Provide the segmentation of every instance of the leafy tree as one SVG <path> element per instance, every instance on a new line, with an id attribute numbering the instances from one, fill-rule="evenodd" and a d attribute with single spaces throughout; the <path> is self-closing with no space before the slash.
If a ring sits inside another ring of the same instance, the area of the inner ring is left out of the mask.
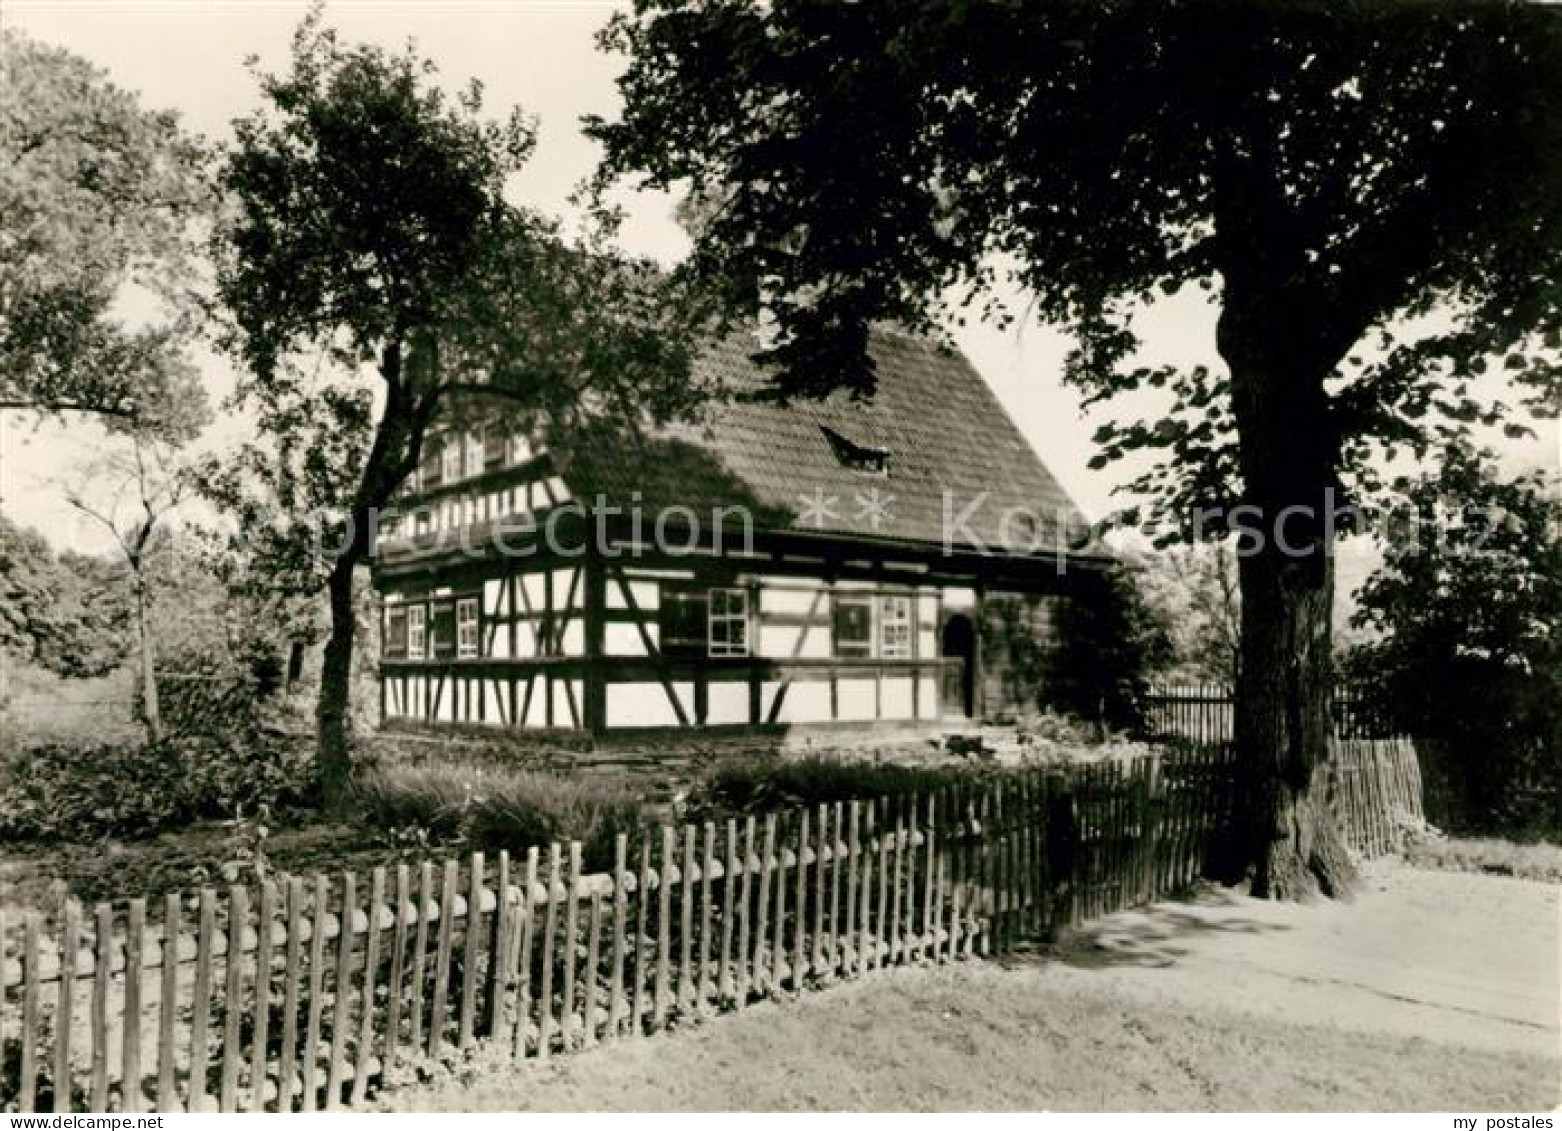
<path id="1" fill-rule="evenodd" d="M 1039 318 L 1071 327 L 1077 342 L 1066 373 L 1094 404 L 1125 390 L 1161 386 L 1177 403 L 1156 422 L 1105 427 L 1102 458 L 1148 449 L 1168 457 L 1147 481 L 1201 507 L 1240 499 L 1241 519 L 1242 657 L 1237 719 L 1246 814 L 1222 869 L 1277 897 L 1348 887 L 1352 871 L 1322 797 L 1326 774 L 1333 567 L 1330 492 L 1375 447 L 1412 445 L 1498 411 L 1473 402 L 1469 386 L 1492 358 L 1527 383 L 1537 407 L 1554 409 L 1562 384 L 1562 13 L 1546 5 L 1490 4 L 1052 2 L 1038 5 L 916 0 L 847 5 L 740 0 L 641 0 L 604 30 L 604 45 L 627 55 L 621 117 L 592 127 L 606 147 L 603 181 L 634 175 L 656 188 L 685 189 L 702 202 L 693 261 L 734 309 L 768 304 L 779 332 L 764 356 L 776 365 L 781 396 L 874 389 L 866 335 L 874 318 L 934 329 L 968 309 L 1003 322 L 1011 283 Z M 1132 312 L 1192 285 L 1213 295 L 1224 374 L 1140 365 Z"/>
<path id="2" fill-rule="evenodd" d="M 1127 568 L 1083 575 L 1072 596 L 1061 604 L 1058 619 L 1059 645 L 1048 686 L 1052 701 L 1065 711 L 1102 727 L 1138 732 L 1143 729 L 1150 674 L 1168 665 L 1172 656 L 1171 638 L 1165 621 L 1145 598 L 1138 576 Z"/>
<path id="3" fill-rule="evenodd" d="M 1552 833 L 1562 828 L 1554 792 L 1550 814 L 1516 813 L 1515 786 L 1528 779 L 1562 791 L 1562 501 L 1541 474 L 1502 480 L 1479 453 L 1450 448 L 1435 472 L 1401 483 L 1409 511 L 1387 529 L 1384 565 L 1361 587 L 1354 621 L 1377 638 L 1353 651 L 1347 663 L 1363 684 L 1374 691 L 1402 732 L 1436 740 L 1447 756 L 1455 823 L 1495 832 L 1514 817 L 1541 818 Z"/>
<path id="4" fill-rule="evenodd" d="M 260 407 L 262 425 L 284 451 L 310 432 L 311 416 L 321 405 L 366 445 L 336 441 L 302 458 L 330 501 L 323 514 L 329 558 L 322 563 L 331 616 L 317 711 L 321 765 L 326 796 L 338 796 L 350 775 L 348 703 L 355 629 L 354 574 L 371 553 L 373 521 L 417 464 L 430 426 L 506 413 L 557 424 L 590 415 L 632 423 L 673 412 L 685 403 L 689 355 L 683 304 L 670 301 L 670 285 L 650 263 L 624 258 L 611 247 L 612 217 L 598 214 L 578 242 L 567 242 L 557 224 L 506 203 L 503 184 L 533 151 L 534 126 L 517 111 L 502 121 L 485 120 L 477 84 L 452 99 L 434 81 L 433 67 L 412 53 L 341 44 L 315 9 L 294 36 L 291 73 L 259 77 L 267 107 L 239 122 L 222 178 L 237 212 L 222 234 L 218 288 L 233 321 L 232 345 L 247 366 L 242 393 Z M 336 370 L 327 383 L 314 379 L 322 359 Z"/>
<path id="5" fill-rule="evenodd" d="M 138 658 L 138 712 L 150 742 L 157 743 L 163 736 L 157 678 L 159 651 L 154 605 L 159 551 L 167 556 L 176 552 L 168 523 L 189 492 L 191 479 L 175 444 L 136 429 L 121 450 L 109 449 L 65 496 L 71 506 L 103 528 L 113 538 L 129 584 Z"/>
<path id="6" fill-rule="evenodd" d="M 95 678 L 113 671 L 124 661 L 128 647 L 129 607 L 123 598 L 122 567 L 102 558 L 68 552 L 56 555 L 42 534 L 0 515 L 0 650 L 8 660 L 31 663 L 65 678 Z"/>
<path id="7" fill-rule="evenodd" d="M 85 60 L 11 30 L 0 33 L 0 212 L 5 218 L 5 239 L 0 242 L 0 407 L 50 414 L 78 411 L 101 415 L 110 423 L 139 420 L 143 426 L 163 412 L 202 398 L 199 384 L 182 359 L 181 344 L 194 309 L 190 292 L 199 233 L 212 205 L 202 145 L 180 130 L 174 114 L 149 111 Z M 162 301 L 154 323 L 132 327 L 116 313 L 116 304 L 133 287 Z"/>
<path id="8" fill-rule="evenodd" d="M 1170 627 L 1174 666 L 1182 677 L 1234 686 L 1240 663 L 1240 595 L 1237 557 L 1231 540 L 1225 540 L 1164 547 L 1147 561 L 1143 577 L 1148 596 Z"/>

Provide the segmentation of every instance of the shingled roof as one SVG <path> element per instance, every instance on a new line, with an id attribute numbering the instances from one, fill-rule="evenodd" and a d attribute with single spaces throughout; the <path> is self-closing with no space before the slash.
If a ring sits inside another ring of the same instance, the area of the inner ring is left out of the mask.
<path id="1" fill-rule="evenodd" d="M 785 405 L 744 396 L 766 388 L 766 374 L 750 360 L 756 344 L 751 334 L 735 334 L 705 350 L 696 363 L 703 377 L 717 379 L 733 396 L 710 405 L 696 422 L 673 426 L 611 451 L 583 442 L 567 455 L 564 477 L 579 498 L 603 497 L 623 507 L 636 502 L 649 511 L 681 503 L 704 517 L 712 506 L 749 505 L 759 528 L 944 544 L 946 505 L 955 516 L 971 510 L 953 541 L 1001 551 L 1020 543 L 1046 553 L 1077 546 L 1088 528 L 1083 516 L 1016 427 L 983 378 L 962 355 L 895 329 L 881 328 L 873 332 L 870 350 L 877 365 L 878 389 L 871 402 L 853 402 L 846 394 Z M 1012 518 L 1004 531 L 1006 510 L 1034 517 Z"/>

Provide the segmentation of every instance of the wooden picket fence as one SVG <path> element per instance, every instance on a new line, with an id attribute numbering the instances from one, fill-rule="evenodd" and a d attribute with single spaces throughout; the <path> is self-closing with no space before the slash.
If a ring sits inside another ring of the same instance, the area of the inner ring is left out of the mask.
<path id="1" fill-rule="evenodd" d="M 485 1042 L 514 1057 L 542 1059 L 896 965 L 955 961 L 997 954 L 1063 926 L 1172 893 L 1199 877 L 1207 844 L 1231 812 L 1229 756 L 1215 750 L 1056 770 L 1024 770 L 932 794 L 850 802 L 710 824 L 656 827 L 617 837 L 611 870 L 588 875 L 580 843 L 372 872 L 303 878 L 161 900 L 98 905 L 88 916 L 69 902 L 56 923 L 32 914 L 0 930 L 0 1110 L 330 1110 L 362 1101 L 402 1066 Z"/>
<path id="2" fill-rule="evenodd" d="M 1388 733 L 1360 696 L 1348 688 L 1337 689 L 1332 706 L 1335 727 L 1331 745 L 1329 801 L 1349 848 L 1366 857 L 1380 856 L 1397 849 L 1402 828 L 1425 820 L 1423 782 L 1414 742 L 1407 736 Z M 1184 739 L 1204 746 L 1225 747 L 1232 741 L 1234 704 L 1229 687 L 1219 684 L 1153 685 L 1147 701 L 1150 728 L 1155 737 Z"/>
<path id="3" fill-rule="evenodd" d="M 1167 684 L 1153 682 L 1145 699 L 1146 713 L 1151 731 L 1158 736 L 1184 738 L 1200 744 L 1223 744 L 1232 741 L 1234 734 L 1234 695 L 1229 685 L 1218 683 Z M 1335 688 L 1330 705 L 1336 739 L 1402 739 L 1380 716 L 1368 698 L 1350 685 Z"/>
<path id="4" fill-rule="evenodd" d="M 1329 800 L 1348 845 L 1362 856 L 1377 857 L 1398 850 L 1406 824 L 1425 823 L 1422 776 L 1414 744 L 1408 737 L 1381 738 L 1337 738 L 1333 740 Z"/>

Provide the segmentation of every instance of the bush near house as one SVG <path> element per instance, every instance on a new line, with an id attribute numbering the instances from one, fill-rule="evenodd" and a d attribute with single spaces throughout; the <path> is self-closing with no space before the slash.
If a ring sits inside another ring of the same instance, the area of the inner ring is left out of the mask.
<path id="1" fill-rule="evenodd" d="M 691 789 L 681 807 L 680 820 L 695 822 L 850 801 L 931 792 L 957 783 L 978 781 L 1000 772 L 993 764 L 965 761 L 944 766 L 924 766 L 812 756 L 798 759 L 748 759 L 721 764 Z"/>

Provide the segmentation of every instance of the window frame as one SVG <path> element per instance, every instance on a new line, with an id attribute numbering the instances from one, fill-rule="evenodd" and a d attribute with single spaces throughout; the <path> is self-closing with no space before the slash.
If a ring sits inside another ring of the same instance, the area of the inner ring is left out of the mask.
<path id="1" fill-rule="evenodd" d="M 877 623 L 877 598 L 871 591 L 834 591 L 831 602 L 831 655 L 839 659 L 876 659 Z M 867 627 L 865 637 L 860 641 L 861 651 L 856 651 L 859 641 L 852 641 L 852 650 L 843 650 L 841 632 L 841 609 L 849 605 L 861 606 L 867 610 Z"/>
<path id="2" fill-rule="evenodd" d="M 886 660 L 914 660 L 916 645 L 916 614 L 915 601 L 912 595 L 900 593 L 887 593 L 880 595 L 876 636 L 878 644 L 878 658 Z M 904 637 L 892 646 L 890 636 L 890 629 L 900 630 Z M 892 618 L 890 613 L 891 608 L 903 609 L 905 615 Z"/>
<path id="3" fill-rule="evenodd" d="M 455 655 L 457 659 L 474 659 L 482 657 L 482 617 L 479 598 L 475 595 L 458 598 L 455 602 Z M 469 646 L 465 636 L 468 627 L 472 633 Z M 470 620 L 463 616 L 467 612 L 471 612 Z"/>
<path id="4" fill-rule="evenodd" d="M 427 614 L 426 607 L 422 602 L 406 606 L 408 638 L 406 655 L 408 659 L 422 660 L 427 658 Z"/>
<path id="5" fill-rule="evenodd" d="M 456 645 L 455 598 L 447 596 L 429 600 L 427 621 L 428 629 L 427 638 L 428 642 L 427 647 L 429 658 L 438 661 L 448 661 L 456 658 Z M 448 643 L 437 631 L 445 615 L 449 616 L 449 630 Z"/>
<path id="6" fill-rule="evenodd" d="M 706 654 L 713 658 L 749 658 L 752 654 L 752 615 L 753 603 L 749 588 L 735 586 L 714 586 L 707 590 L 707 627 Z M 741 640 L 732 639 L 732 626 L 741 626 Z M 740 608 L 735 611 L 725 603 L 738 599 Z M 719 625 L 726 639 L 718 639 Z M 722 606 L 718 611 L 718 599 Z"/>
<path id="7" fill-rule="evenodd" d="M 708 655 L 709 590 L 697 585 L 663 583 L 659 588 L 657 614 L 658 651 L 665 656 L 675 659 L 691 659 Z M 668 636 L 668 613 L 674 604 L 682 606 L 693 605 L 698 607 L 698 615 L 686 612 L 679 619 L 680 624 L 689 634 L 685 636 Z"/>
<path id="8" fill-rule="evenodd" d="M 384 620 L 382 627 L 382 654 L 385 658 L 394 659 L 406 658 L 408 642 L 407 637 L 407 607 L 400 604 L 386 605 Z M 393 627 L 399 618 L 400 624 L 399 632 Z"/>

